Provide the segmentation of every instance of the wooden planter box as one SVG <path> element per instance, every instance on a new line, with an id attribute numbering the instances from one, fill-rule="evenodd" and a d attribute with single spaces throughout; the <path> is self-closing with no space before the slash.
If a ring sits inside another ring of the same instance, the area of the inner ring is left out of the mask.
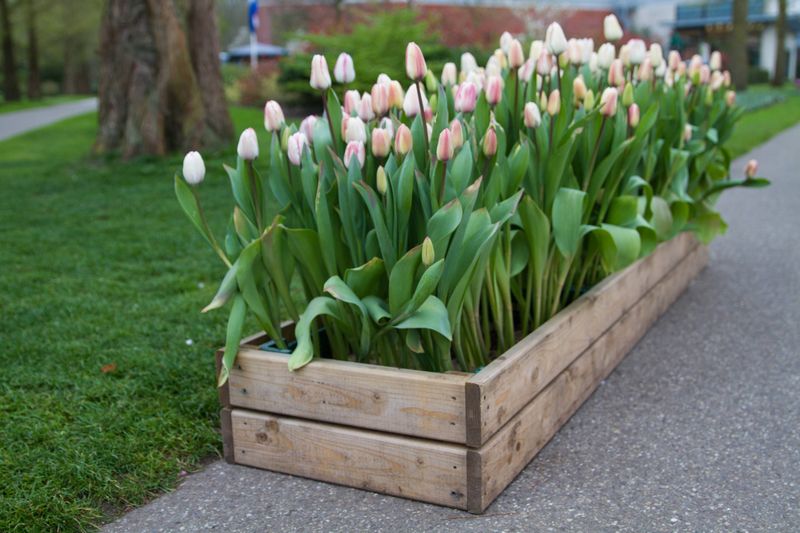
<path id="1" fill-rule="evenodd" d="M 681 234 L 623 271 L 610 276 L 476 374 L 456 373 L 441 374 L 332 360 L 315 360 L 298 372 L 288 372 L 286 356 L 257 349 L 267 338 L 261 334 L 244 340 L 227 385 L 220 389 L 224 457 L 227 461 L 471 511 L 482 513 L 562 426 L 708 263 L 708 251 L 689 234 Z M 294 328 L 288 324 L 284 332 L 290 336 Z"/>

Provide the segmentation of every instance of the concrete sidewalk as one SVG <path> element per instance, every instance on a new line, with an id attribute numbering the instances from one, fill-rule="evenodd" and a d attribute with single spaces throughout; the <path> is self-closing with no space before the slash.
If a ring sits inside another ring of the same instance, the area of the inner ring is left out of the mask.
<path id="1" fill-rule="evenodd" d="M 515 531 L 563 530 L 580 531 L 707 531 L 800 530 L 800 178 L 800 125 L 756 149 L 750 156 L 761 160 L 761 174 L 774 180 L 770 189 L 728 191 L 720 206 L 731 228 L 711 246 L 711 265 L 671 308 L 607 380 L 483 516 L 218 462 L 190 477 L 175 491 L 107 526 L 108 532 L 177 531 Z M 733 163 L 734 177 L 742 173 L 744 159 Z"/>
<path id="2" fill-rule="evenodd" d="M 97 98 L 92 97 L 72 102 L 8 113 L 0 114 L 0 141 L 71 117 L 91 112 L 97 110 Z"/>

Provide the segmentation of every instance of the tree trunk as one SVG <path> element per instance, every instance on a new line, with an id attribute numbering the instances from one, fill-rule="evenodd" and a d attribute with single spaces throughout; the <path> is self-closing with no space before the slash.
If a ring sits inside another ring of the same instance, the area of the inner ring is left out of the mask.
<path id="1" fill-rule="evenodd" d="M 4 80 L 3 87 L 4 97 L 6 101 L 16 101 L 20 100 L 21 96 L 17 74 L 17 67 L 14 55 L 14 45 L 11 27 L 9 7 L 6 0 L 0 0 L 0 25 L 2 25 L 3 36 L 2 41 L 3 69 L 3 76 Z"/>
<path id="2" fill-rule="evenodd" d="M 38 40 L 36 28 L 36 16 L 34 0 L 27 0 L 27 27 L 28 49 L 28 71 L 27 94 L 28 99 L 34 100 L 41 98 L 41 83 L 39 67 L 39 63 Z"/>
<path id="3" fill-rule="evenodd" d="M 776 60 L 772 84 L 776 86 L 780 86 L 784 84 L 786 80 L 786 49 L 785 45 L 787 6 L 786 0 L 778 0 L 779 10 L 778 16 L 776 22 L 777 45 L 776 56 Z"/>
<path id="4" fill-rule="evenodd" d="M 100 152 L 120 152 L 125 158 L 144 154 L 161 155 L 171 151 L 194 149 L 217 144 L 229 138 L 231 127 L 219 76 L 219 68 L 208 67 L 212 53 L 217 62 L 219 50 L 214 22 L 194 20 L 195 24 L 214 29 L 212 33 L 196 35 L 195 39 L 206 39 L 196 60 L 204 72 L 196 72 L 187 37 L 178 15 L 174 0 L 108 0 L 101 27 L 100 46 L 102 75 L 99 86 L 99 129 L 95 149 Z M 214 15 L 213 10 L 196 9 L 194 5 L 190 8 L 195 19 Z M 191 0 L 191 4 L 204 4 L 204 0 Z M 209 84 L 209 95 L 200 94 L 208 88 L 204 84 Z"/>
<path id="5" fill-rule="evenodd" d="M 733 28 L 729 36 L 728 51 L 730 62 L 733 82 L 737 90 L 742 90 L 746 88 L 748 77 L 748 62 L 747 53 L 748 23 L 747 19 L 748 11 L 748 0 L 733 0 Z"/>

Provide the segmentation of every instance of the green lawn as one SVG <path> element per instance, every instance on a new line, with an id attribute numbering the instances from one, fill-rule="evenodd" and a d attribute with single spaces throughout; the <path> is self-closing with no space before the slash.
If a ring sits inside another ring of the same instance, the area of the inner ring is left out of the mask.
<path id="1" fill-rule="evenodd" d="M 59 104 L 71 102 L 91 97 L 91 95 L 56 95 L 58 96 L 45 97 L 39 100 L 24 100 L 13 102 L 0 101 L 0 114 L 42 107 L 46 107 Z"/>
<path id="2" fill-rule="evenodd" d="M 0 303 L 0 531 L 34 530 L 49 531 L 90 529 L 176 485 L 183 470 L 191 470 L 220 452 L 212 351 L 223 343 L 225 312 L 200 315 L 199 310 L 210 300 L 224 271 L 184 216 L 173 197 L 172 173 L 180 168 L 181 157 L 125 162 L 85 158 L 95 134 L 95 116 L 89 114 L 0 143 Z M 792 97 L 780 104 L 748 114 L 730 144 L 737 155 L 800 119 L 800 98 Z M 209 173 L 200 190 L 213 226 L 223 228 L 231 204 L 220 155 L 207 157 Z M 252 126 L 263 132 L 261 110 L 233 110 L 237 129 Z"/>

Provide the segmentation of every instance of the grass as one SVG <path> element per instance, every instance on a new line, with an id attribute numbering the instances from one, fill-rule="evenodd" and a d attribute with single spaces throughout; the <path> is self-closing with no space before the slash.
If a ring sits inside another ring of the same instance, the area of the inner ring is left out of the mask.
<path id="1" fill-rule="evenodd" d="M 90 529 L 176 485 L 183 471 L 191 471 L 220 452 L 212 351 L 223 343 L 226 313 L 199 314 L 199 309 L 210 300 L 224 271 L 176 205 L 172 189 L 172 173 L 180 168 L 180 157 L 125 162 L 85 158 L 96 132 L 95 115 L 85 115 L 0 143 L 0 232 L 4 244 L 0 249 L 0 359 L 0 531 L 66 531 Z M 800 119 L 800 97 L 793 96 L 774 106 L 751 112 L 743 120 L 729 146 L 737 156 Z M 200 191 L 213 227 L 223 228 L 231 205 L 219 154 L 206 158 L 209 174 Z M 260 109 L 233 109 L 237 131 L 250 125 L 262 132 Z"/>
<path id="2" fill-rule="evenodd" d="M 0 114 L 43 107 L 47 107 L 59 104 L 67 103 L 84 99 L 90 97 L 90 95 L 56 95 L 58 96 L 45 97 L 38 100 L 23 100 L 10 102 L 0 101 Z"/>

